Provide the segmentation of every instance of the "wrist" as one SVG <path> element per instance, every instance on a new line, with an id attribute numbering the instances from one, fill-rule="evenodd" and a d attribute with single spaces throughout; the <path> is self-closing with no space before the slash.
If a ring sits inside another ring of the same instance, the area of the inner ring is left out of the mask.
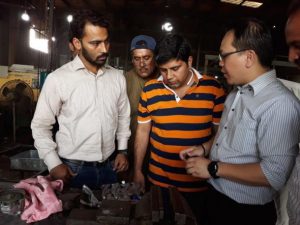
<path id="1" fill-rule="evenodd" d="M 215 179 L 219 178 L 218 174 L 217 176 L 218 170 L 219 168 L 218 161 L 212 161 L 208 164 L 207 169 L 211 177 Z"/>
<path id="2" fill-rule="evenodd" d="M 202 148 L 204 157 L 207 157 L 208 155 L 208 153 L 206 149 L 203 144 L 200 144 L 201 148 Z"/>
<path id="3" fill-rule="evenodd" d="M 118 150 L 118 153 L 125 154 L 123 155 L 128 155 L 128 150 L 126 149 L 121 149 L 123 150 Z"/>
<path id="4" fill-rule="evenodd" d="M 134 170 L 134 174 L 142 173 L 142 169 L 139 169 L 135 168 Z"/>

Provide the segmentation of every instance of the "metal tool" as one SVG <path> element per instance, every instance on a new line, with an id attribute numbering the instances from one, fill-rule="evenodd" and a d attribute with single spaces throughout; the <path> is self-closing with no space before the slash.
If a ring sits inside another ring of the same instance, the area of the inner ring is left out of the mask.
<path id="1" fill-rule="evenodd" d="M 83 205 L 87 205 L 91 207 L 95 207 L 99 208 L 101 205 L 101 201 L 98 200 L 92 191 L 88 186 L 84 185 L 82 187 L 82 191 L 85 195 L 86 198 L 82 199 L 80 199 L 80 203 L 85 204 Z"/>

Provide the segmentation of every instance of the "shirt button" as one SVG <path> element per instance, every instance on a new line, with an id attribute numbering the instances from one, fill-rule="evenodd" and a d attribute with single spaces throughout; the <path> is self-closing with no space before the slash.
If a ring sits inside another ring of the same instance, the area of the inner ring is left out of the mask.
<path id="1" fill-rule="evenodd" d="M 231 109 L 233 111 L 236 109 Z"/>
<path id="2" fill-rule="evenodd" d="M 240 94 L 244 94 L 243 93 L 241 90 Z"/>
<path id="3" fill-rule="evenodd" d="M 216 147 L 217 146 L 220 144 L 216 143 Z"/>
<path id="4" fill-rule="evenodd" d="M 225 126 L 224 129 L 227 129 L 227 126 Z"/>

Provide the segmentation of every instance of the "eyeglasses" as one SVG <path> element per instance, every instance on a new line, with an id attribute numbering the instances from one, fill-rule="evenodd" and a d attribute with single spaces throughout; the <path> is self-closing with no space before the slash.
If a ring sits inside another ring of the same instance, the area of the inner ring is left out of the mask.
<path id="1" fill-rule="evenodd" d="M 250 49 L 241 49 L 243 50 L 232 51 L 234 52 L 222 53 L 224 54 L 219 53 L 218 58 L 219 56 L 219 61 L 223 61 L 224 59 L 230 55 L 241 52 L 249 50 Z"/>

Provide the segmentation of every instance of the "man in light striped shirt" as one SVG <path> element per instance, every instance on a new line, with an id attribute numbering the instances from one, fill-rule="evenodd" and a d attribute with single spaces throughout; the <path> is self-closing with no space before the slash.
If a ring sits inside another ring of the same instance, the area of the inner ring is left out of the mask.
<path id="1" fill-rule="evenodd" d="M 194 176 L 208 179 L 211 186 L 209 194 L 208 212 L 209 224 L 228 224 L 232 225 L 259 224 L 269 225 L 276 223 L 276 212 L 273 200 L 274 194 L 281 189 L 286 182 L 292 169 L 298 149 L 300 130 L 300 104 L 297 98 L 277 80 L 275 70 L 270 69 L 273 55 L 272 40 L 269 29 L 260 21 L 253 19 L 245 19 L 236 22 L 228 29 L 222 41 L 220 48 L 219 62 L 227 82 L 235 87 L 226 99 L 223 113 L 218 131 L 211 149 L 209 159 L 200 156 L 203 151 L 187 149 L 180 153 L 183 160 L 185 155 L 201 157 L 192 157 L 186 160 L 186 168 L 188 173 Z"/>
<path id="2" fill-rule="evenodd" d="M 289 47 L 289 61 L 294 62 L 300 70 L 300 0 L 296 0 L 291 3 L 289 13 L 288 12 L 289 17 L 286 26 L 286 40 Z M 289 218 L 289 225 L 300 225 L 300 156 L 298 152 L 295 165 L 289 180 L 287 188 L 288 188 L 288 200 L 287 207 Z"/>

